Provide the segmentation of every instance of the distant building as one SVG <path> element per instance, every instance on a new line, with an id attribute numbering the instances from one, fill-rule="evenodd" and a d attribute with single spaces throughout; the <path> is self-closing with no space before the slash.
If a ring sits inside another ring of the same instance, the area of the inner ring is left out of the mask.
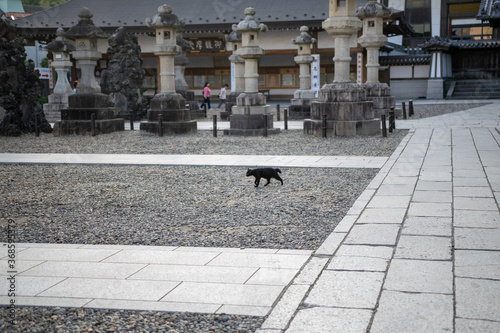
<path id="1" fill-rule="evenodd" d="M 329 0 L 317 0 L 306 3 L 298 0 L 240 1 L 170 0 L 168 4 L 179 18 L 185 18 L 187 22 L 182 36 L 193 43 L 194 50 L 187 54 L 190 61 L 185 73 L 189 88 L 199 93 L 206 81 L 211 82 L 211 87 L 217 90 L 225 83 L 230 82 L 230 63 L 228 58 L 231 54 L 225 44 L 224 35 L 230 33 L 232 25 L 243 19 L 244 8 L 251 6 L 257 10 L 256 19 L 269 27 L 269 31 L 260 35 L 261 47 L 266 51 L 259 63 L 259 89 L 270 90 L 271 96 L 290 97 L 299 86 L 299 68 L 292 59 L 298 51 L 291 41 L 298 33 L 300 26 L 306 25 L 318 43 L 313 46 L 312 53 L 320 55 L 321 84 L 333 81 L 333 40 L 322 28 L 322 23 L 329 15 Z M 393 94 L 398 98 L 426 97 L 431 68 L 431 54 L 420 49 L 420 45 L 436 36 L 462 41 L 471 40 L 485 41 L 493 39 L 493 29 L 488 22 L 477 18 L 481 4 L 480 0 L 380 0 L 385 4 L 397 10 L 384 24 L 384 33 L 389 36 L 389 43 L 381 51 L 381 66 L 380 80 L 391 85 Z M 156 89 L 157 75 L 157 60 L 152 51 L 155 41 L 152 30 L 146 27 L 144 20 L 153 16 L 160 5 L 164 4 L 165 0 L 152 0 L 145 2 L 129 0 L 71 0 L 58 6 L 13 22 L 31 40 L 49 41 L 54 38 L 57 27 L 70 28 L 78 22 L 78 13 L 82 7 L 88 7 L 94 14 L 94 23 L 108 33 L 113 33 L 119 26 L 124 26 L 128 32 L 136 34 L 142 49 L 144 62 L 143 66 L 147 72 L 145 83 L 152 93 Z M 363 52 L 361 47 L 353 43 L 351 50 L 352 61 L 351 66 L 352 79 L 356 82 L 357 64 L 357 55 Z M 107 42 L 99 41 L 99 51 L 103 53 L 103 60 L 106 60 Z M 96 76 L 106 65 L 106 61 L 100 61 L 101 68 L 96 68 Z M 366 4 L 367 0 L 357 0 L 358 7 Z M 72 75 L 78 75 L 75 69 Z"/>

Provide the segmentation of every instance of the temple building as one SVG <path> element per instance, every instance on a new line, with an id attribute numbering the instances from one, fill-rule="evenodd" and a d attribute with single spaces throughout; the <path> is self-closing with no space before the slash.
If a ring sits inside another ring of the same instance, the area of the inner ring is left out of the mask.
<path id="1" fill-rule="evenodd" d="M 320 71 L 319 85 L 333 82 L 334 73 L 333 52 L 334 40 L 322 27 L 322 22 L 329 17 L 329 0 L 319 0 L 306 3 L 296 0 L 254 1 L 249 2 L 220 0 L 208 2 L 203 0 L 171 0 L 166 3 L 185 21 L 183 38 L 191 42 L 193 49 L 186 53 L 189 60 L 185 70 L 186 84 L 199 96 L 206 81 L 210 82 L 212 90 L 218 91 L 224 83 L 231 84 L 231 63 L 228 58 L 232 53 L 231 45 L 227 45 L 224 36 L 230 33 L 232 25 L 242 20 L 245 8 L 251 5 L 257 11 L 256 20 L 267 25 L 268 29 L 259 42 L 265 53 L 259 60 L 259 90 L 271 98 L 291 98 L 296 90 L 300 88 L 299 67 L 294 61 L 297 51 L 296 46 L 289 41 L 295 38 L 301 26 L 308 26 L 310 35 L 318 41 L 312 46 L 311 54 L 319 55 Z M 497 3 L 492 0 L 382 0 L 383 4 L 394 8 L 393 14 L 384 20 L 383 33 L 389 37 L 388 43 L 380 49 L 380 81 L 389 84 L 395 98 L 411 98 L 426 97 L 433 64 L 432 49 L 421 48 L 435 36 L 462 43 L 470 40 L 481 43 L 475 46 L 471 44 L 461 48 L 478 48 L 484 52 L 483 41 L 491 41 L 494 36 L 490 20 L 480 15 L 480 8 L 484 7 L 483 3 Z M 61 27 L 66 30 L 77 22 L 77 15 L 82 7 L 87 7 L 94 13 L 93 22 L 110 35 L 120 26 L 137 36 L 142 50 L 143 66 L 146 71 L 145 87 L 146 93 L 152 96 L 160 90 L 158 86 L 157 56 L 152 52 L 155 42 L 154 31 L 146 26 L 145 19 L 156 8 L 164 4 L 166 0 L 154 0 L 143 2 L 128 0 L 72 0 L 55 7 L 12 22 L 31 43 L 38 41 L 50 42 L 55 39 L 57 29 Z M 362 83 L 366 82 L 366 71 L 362 68 L 366 62 L 366 51 L 353 39 L 351 46 L 351 81 Z M 103 56 L 95 71 L 97 78 L 107 66 L 106 40 L 100 40 L 98 47 Z M 447 94 L 457 66 L 469 66 L 464 63 L 453 65 L 453 73 L 443 73 L 450 76 L 443 78 L 443 99 Z M 72 78 L 78 78 L 80 69 L 73 67 Z M 364 6 L 368 0 L 357 0 L 357 6 Z M 342 7 L 344 0 L 334 0 Z M 496 46 L 485 50 L 491 52 Z M 449 52 L 454 53 L 454 45 Z"/>

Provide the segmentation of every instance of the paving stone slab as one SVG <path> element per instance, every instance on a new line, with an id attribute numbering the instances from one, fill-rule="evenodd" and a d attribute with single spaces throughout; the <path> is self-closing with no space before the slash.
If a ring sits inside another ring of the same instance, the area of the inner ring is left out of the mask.
<path id="1" fill-rule="evenodd" d="M 133 300 L 157 301 L 177 286 L 180 282 L 154 281 L 130 280 L 106 279 L 84 278 L 68 278 L 39 294 L 40 296 L 64 298 L 65 297 L 88 298 L 110 299 Z"/>
<path id="2" fill-rule="evenodd" d="M 93 262 L 98 262 L 103 260 L 114 254 L 118 253 L 119 250 L 92 249 L 54 248 L 46 247 L 48 248 L 36 247 L 38 248 L 29 248 L 17 254 L 17 259 L 21 261 L 24 260 L 40 260 L 63 261 Z"/>
<path id="3" fill-rule="evenodd" d="M 333 307 L 342 307 L 372 309 L 375 307 L 379 293 L 381 289 L 384 273 L 374 272 L 336 271 L 325 270 L 321 275 L 311 291 L 305 301 L 306 304 Z"/>
<path id="4" fill-rule="evenodd" d="M 358 245 L 342 245 L 336 254 L 337 256 L 356 257 L 377 258 L 386 259 L 388 260 L 392 258 L 394 249 L 393 247 L 383 246 Z"/>
<path id="5" fill-rule="evenodd" d="M 381 224 L 356 224 L 346 238 L 343 244 L 360 245 L 373 245 L 394 246 L 396 243 L 396 239 L 401 225 Z"/>
<path id="6" fill-rule="evenodd" d="M 487 198 L 465 197 L 454 197 L 454 210 L 471 210 L 486 211 L 498 211 L 498 206 L 496 202 L 493 198 Z"/>
<path id="7" fill-rule="evenodd" d="M 492 190 L 488 187 L 467 187 L 455 186 L 454 188 L 453 195 L 456 197 L 482 197 L 484 198 L 489 197 L 493 197 Z"/>
<path id="8" fill-rule="evenodd" d="M 15 266 L 15 271 L 16 271 L 18 275 L 20 275 L 26 271 L 41 264 L 45 262 L 45 261 L 23 260 L 21 261 L 16 261 Z M 0 276 L 2 276 L 11 275 L 8 272 L 12 270 L 8 262 L 8 258 L 5 259 L 1 260 L 0 261 Z"/>
<path id="9" fill-rule="evenodd" d="M 301 284 L 312 285 L 328 262 L 330 258 L 313 257 L 300 272 L 298 276 L 293 280 L 293 284 Z"/>
<path id="10" fill-rule="evenodd" d="M 384 184 L 381 185 L 376 193 L 383 196 L 398 194 L 403 195 L 412 195 L 415 187 L 415 183 L 405 184 L 385 184 L 384 180 Z"/>
<path id="11" fill-rule="evenodd" d="M 131 250 L 123 250 L 116 254 L 110 256 L 102 261 L 109 263 L 141 263 L 150 264 L 195 265 L 205 265 L 220 254 L 217 252 L 193 252 L 171 251 L 153 251 Z"/>
<path id="12" fill-rule="evenodd" d="M 218 266 L 241 267 L 263 267 L 289 269 L 300 269 L 308 259 L 310 255 L 296 255 L 274 254 L 243 253 L 222 253 L 213 260 L 209 262 L 208 266 Z"/>
<path id="13" fill-rule="evenodd" d="M 466 228 L 455 228 L 455 249 L 465 249 L 488 250 L 493 250 L 497 251 L 500 250 L 500 229 L 488 229 Z"/>
<path id="14" fill-rule="evenodd" d="M 452 193 L 451 191 L 415 191 L 412 198 L 412 202 L 436 203 L 451 203 L 453 198 Z"/>
<path id="15" fill-rule="evenodd" d="M 315 308 L 299 310 L 286 332 L 289 333 L 302 333 L 306 332 L 323 333 L 339 332 L 360 333 L 365 333 L 369 324 L 372 314 L 371 310 L 328 308 L 317 307 Z"/>
<path id="16" fill-rule="evenodd" d="M 483 228 L 500 228 L 500 212 L 490 211 L 463 210 L 462 210 L 454 210 L 454 226 L 457 227 Z"/>
<path id="17" fill-rule="evenodd" d="M 93 300 L 90 298 L 57 298 L 51 297 L 29 296 L 22 296 L 16 295 L 15 300 L 15 304 L 18 306 L 23 306 L 64 307 L 72 307 L 76 308 L 83 307 Z M 11 297 L 4 296 L 0 296 L 0 304 L 10 304 Z"/>
<path id="18" fill-rule="evenodd" d="M 457 318 L 455 322 L 455 333 L 467 333 L 488 332 L 500 332 L 500 321 L 478 320 L 469 319 Z"/>
<path id="19" fill-rule="evenodd" d="M 406 213 L 406 207 L 404 208 L 395 208 L 391 209 L 377 208 L 368 208 L 364 210 L 357 221 L 358 224 L 380 223 L 387 224 L 402 224 L 403 220 Z"/>
<path id="20" fill-rule="evenodd" d="M 297 274 L 297 269 L 268 268 L 262 267 L 264 268 L 259 268 L 257 272 L 246 281 L 245 284 L 266 285 L 271 285 L 284 286 L 288 285 Z M 244 269 L 239 267 L 236 269 Z"/>
<path id="21" fill-rule="evenodd" d="M 487 279 L 493 279 L 500 280 L 500 251 L 480 251 L 460 250 L 456 250 L 454 254 L 455 260 L 455 276 L 460 277 L 478 278 Z"/>
<path id="22" fill-rule="evenodd" d="M 164 302 L 199 303 L 220 304 L 225 304 L 251 306 L 272 306 L 274 302 L 280 294 L 284 288 L 283 286 L 249 285 L 210 283 L 184 282 L 160 300 Z"/>
<path id="23" fill-rule="evenodd" d="M 453 294 L 453 283 L 452 262 L 400 259 L 393 259 L 389 268 L 384 286 L 384 289 L 388 290 L 406 292 L 428 293 Z"/>
<path id="24" fill-rule="evenodd" d="M 347 235 L 347 233 L 338 232 L 334 231 L 334 232 L 330 234 L 327 238 L 320 246 L 315 252 L 316 255 L 333 255 Z"/>
<path id="25" fill-rule="evenodd" d="M 410 201 L 410 196 L 399 195 L 383 196 L 378 194 L 368 203 L 367 208 L 391 208 L 389 209 L 396 208 L 402 208 L 406 209 Z"/>
<path id="26" fill-rule="evenodd" d="M 335 256 L 330 263 L 326 269 L 333 270 L 360 271 L 373 271 L 384 272 L 386 271 L 389 260 L 386 259 L 376 258 L 360 257 L 344 256 Z"/>
<path id="27" fill-rule="evenodd" d="M 396 248 L 395 258 L 402 259 L 411 259 L 434 260 L 452 260 L 452 255 L 451 250 L 452 246 L 451 237 L 420 236 L 401 235 Z"/>
<path id="28" fill-rule="evenodd" d="M 170 303 L 154 301 L 126 300 L 95 299 L 83 306 L 86 308 L 113 309 L 135 310 L 156 311 L 181 312 L 213 313 L 214 313 L 221 308 L 221 304 L 191 303 Z"/>
<path id="29" fill-rule="evenodd" d="M 409 208 L 408 215 L 411 216 L 418 216 L 439 217 L 452 217 L 451 208 L 451 204 L 447 203 L 411 203 Z"/>
<path id="30" fill-rule="evenodd" d="M 485 187 L 489 186 L 489 184 L 486 178 L 486 177 L 475 178 L 467 177 L 453 177 L 453 185 L 463 187 L 463 186 L 470 187 Z"/>
<path id="31" fill-rule="evenodd" d="M 250 316 L 256 316 L 263 317 L 267 315 L 271 311 L 272 307 L 252 306 L 225 305 L 223 305 L 214 313 L 223 314 L 241 315 Z M 170 302 L 165 304 L 171 304 Z"/>
<path id="32" fill-rule="evenodd" d="M 145 264 L 125 264 L 89 262 L 70 262 L 48 261 L 22 273 L 25 276 L 42 276 L 65 277 L 77 277 L 100 278 L 121 279 L 125 279 L 145 267 Z"/>
<path id="33" fill-rule="evenodd" d="M 420 190 L 425 191 L 429 190 L 432 191 L 451 191 L 454 184 L 450 181 L 443 181 L 439 182 L 433 181 L 427 181 L 419 180 L 416 186 L 416 190 Z"/>
<path id="34" fill-rule="evenodd" d="M 374 318 L 370 333 L 401 332 L 453 332 L 453 295 L 431 294 L 407 293 L 383 290 L 378 308 Z"/>
<path id="35" fill-rule="evenodd" d="M 51 287 L 56 285 L 65 279 L 61 277 L 42 277 L 20 276 L 15 276 L 15 291 L 16 297 L 21 296 L 36 296 L 43 292 Z M 10 286 L 10 282 L 11 274 L 6 277 L 2 277 L 2 281 L 0 293 L 0 296 L 8 296 L 9 288 L 6 286 Z"/>
<path id="36" fill-rule="evenodd" d="M 413 216 L 406 219 L 403 225 L 402 234 L 407 235 L 416 235 L 441 236 L 452 236 L 452 218 L 444 217 L 417 217 Z"/>
<path id="37" fill-rule="evenodd" d="M 360 216 L 356 215 L 346 215 L 337 225 L 335 228 L 335 232 L 341 233 L 345 233 L 349 232 L 352 227 L 358 218 Z"/>
<path id="38" fill-rule="evenodd" d="M 495 281 L 482 279 L 456 278 L 455 280 L 456 288 L 456 313 L 457 317 L 475 319 L 499 321 L 500 315 L 500 281 L 496 280 Z"/>

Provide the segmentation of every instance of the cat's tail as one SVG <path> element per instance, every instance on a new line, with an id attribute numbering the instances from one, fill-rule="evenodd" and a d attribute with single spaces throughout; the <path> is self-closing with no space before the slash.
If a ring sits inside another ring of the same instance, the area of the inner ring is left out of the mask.
<path id="1" fill-rule="evenodd" d="M 280 169 L 275 169 L 278 173 L 282 173 Z"/>

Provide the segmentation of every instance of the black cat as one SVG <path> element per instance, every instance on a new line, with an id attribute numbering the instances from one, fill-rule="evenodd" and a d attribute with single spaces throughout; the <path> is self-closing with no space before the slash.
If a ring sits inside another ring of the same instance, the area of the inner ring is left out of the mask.
<path id="1" fill-rule="evenodd" d="M 259 168 L 257 169 L 248 169 L 246 175 L 247 176 L 254 176 L 255 178 L 255 187 L 258 187 L 261 178 L 265 178 L 268 182 L 263 186 L 267 186 L 270 182 L 270 179 L 273 178 L 278 180 L 282 183 L 280 184 L 283 185 L 283 181 L 282 178 L 277 174 L 282 172 L 281 171 L 280 169 L 266 168 Z"/>

